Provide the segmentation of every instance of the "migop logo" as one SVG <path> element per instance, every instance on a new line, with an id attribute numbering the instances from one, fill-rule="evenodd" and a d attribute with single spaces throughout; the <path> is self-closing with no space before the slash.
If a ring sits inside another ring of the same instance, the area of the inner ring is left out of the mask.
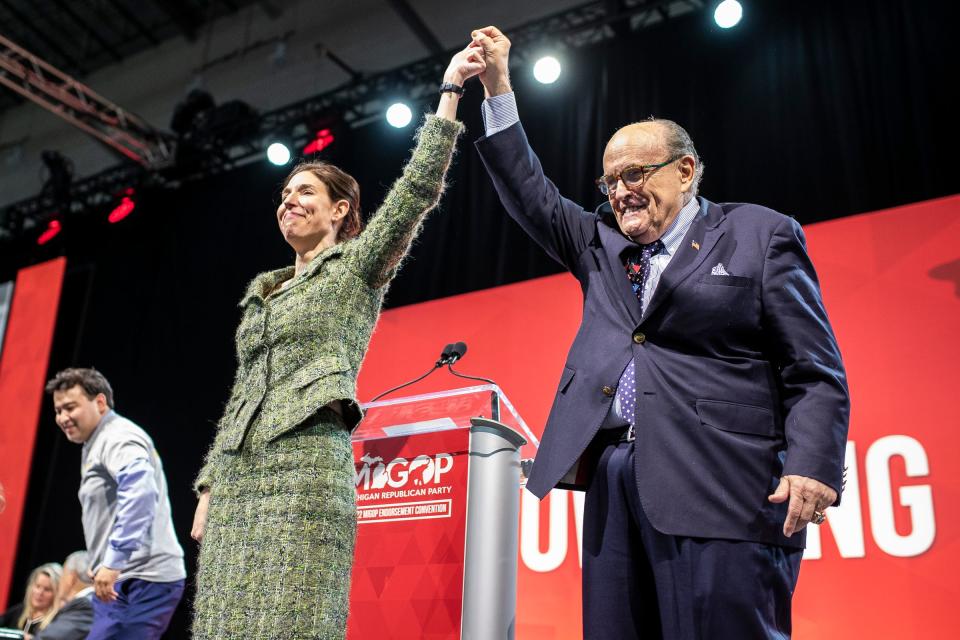
<path id="1" fill-rule="evenodd" d="M 362 466 L 355 473 L 355 486 L 364 490 L 381 489 L 386 487 L 399 488 L 404 487 L 412 478 L 413 486 L 420 486 L 439 483 L 442 475 L 451 470 L 454 463 L 453 455 L 446 453 L 439 453 L 434 456 L 420 455 L 409 461 L 405 458 L 399 457 L 385 464 L 382 457 L 365 454 L 361 457 Z"/>

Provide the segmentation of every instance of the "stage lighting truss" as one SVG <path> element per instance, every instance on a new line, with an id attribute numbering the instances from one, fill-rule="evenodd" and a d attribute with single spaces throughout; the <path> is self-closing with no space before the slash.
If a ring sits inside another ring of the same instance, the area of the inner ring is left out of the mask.
<path id="1" fill-rule="evenodd" d="M 169 137 L 156 130 L 144 121 L 101 96 L 85 85 L 0 35 L 0 84 L 30 100 L 90 135 L 123 157 L 147 167 L 159 167 L 170 158 Z"/>
<path id="2" fill-rule="evenodd" d="M 280 135 L 289 140 L 291 150 L 301 150 L 316 139 L 322 129 L 357 127 L 382 118 L 392 100 L 401 95 L 414 113 L 421 112 L 437 98 L 437 85 L 455 50 L 450 50 L 391 70 L 372 74 L 353 73 L 351 81 L 341 87 L 260 115 L 251 109 L 247 118 L 209 122 L 189 144 L 181 138 L 175 142 L 177 163 L 167 162 L 164 169 L 149 169 L 140 164 L 117 166 L 72 184 L 69 205 L 61 211 L 61 215 L 70 215 L 97 207 L 116 206 L 116 193 L 129 185 L 176 186 L 187 180 L 199 180 L 263 158 L 266 144 L 271 136 Z M 534 55 L 548 49 L 567 54 L 571 50 L 618 37 L 706 8 L 703 0 L 599 0 L 507 29 L 512 41 L 511 63 L 518 78 L 521 67 L 528 68 L 535 62 Z M 47 193 L 0 208 L 0 241 L 19 238 L 27 227 L 36 228 L 38 217 L 50 215 L 58 206 Z"/>

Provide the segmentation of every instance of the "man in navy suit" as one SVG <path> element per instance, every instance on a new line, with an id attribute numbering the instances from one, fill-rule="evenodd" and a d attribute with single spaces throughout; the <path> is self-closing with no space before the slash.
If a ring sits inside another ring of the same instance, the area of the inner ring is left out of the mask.
<path id="1" fill-rule="evenodd" d="M 822 523 L 824 510 L 839 501 L 849 410 L 846 376 L 799 224 L 767 208 L 748 204 L 716 204 L 696 195 L 704 167 L 687 132 L 673 121 L 653 120 L 624 126 L 608 141 L 598 186 L 609 200 L 593 213 L 565 198 L 546 177 L 521 128 L 507 71 L 510 41 L 493 26 L 473 32 L 474 46 L 483 48 L 487 67 L 481 77 L 487 96 L 483 106 L 486 134 L 476 145 L 506 210 L 531 237 L 580 281 L 584 297 L 583 320 L 567 359 L 527 488 L 541 498 L 554 487 L 586 489 L 583 543 L 583 605 L 585 638 L 745 639 L 790 637 L 790 605 L 809 522 Z"/>

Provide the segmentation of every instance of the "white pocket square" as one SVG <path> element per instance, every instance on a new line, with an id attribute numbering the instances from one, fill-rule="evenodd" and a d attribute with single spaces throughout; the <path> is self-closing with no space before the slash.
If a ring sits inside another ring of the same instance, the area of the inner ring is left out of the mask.
<path id="1" fill-rule="evenodd" d="M 717 265 L 713 267 L 711 271 L 711 275 L 718 276 L 728 276 L 730 275 L 726 270 L 722 263 L 718 263 Z"/>

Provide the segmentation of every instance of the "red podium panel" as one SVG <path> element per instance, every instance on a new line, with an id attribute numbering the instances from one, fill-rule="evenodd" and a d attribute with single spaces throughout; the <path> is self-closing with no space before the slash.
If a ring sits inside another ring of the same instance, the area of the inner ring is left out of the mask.
<path id="1" fill-rule="evenodd" d="M 407 436 L 354 442 L 354 453 L 357 464 L 357 505 L 358 525 L 355 559 L 352 576 L 351 609 L 347 637 L 353 640 L 364 638 L 451 638 L 459 636 L 462 607 L 466 513 L 469 430 L 455 429 Z"/>

